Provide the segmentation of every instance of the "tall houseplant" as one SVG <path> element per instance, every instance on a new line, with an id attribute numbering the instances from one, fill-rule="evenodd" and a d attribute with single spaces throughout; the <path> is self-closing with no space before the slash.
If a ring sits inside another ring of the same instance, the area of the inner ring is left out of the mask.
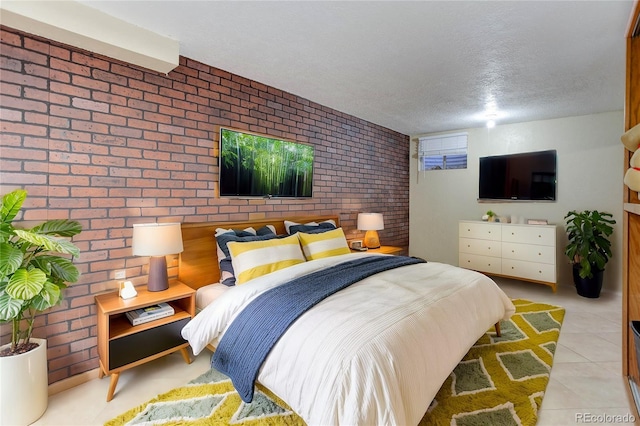
<path id="1" fill-rule="evenodd" d="M 61 292 L 68 284 L 78 281 L 79 273 L 69 257 L 79 255 L 79 249 L 68 240 L 82 230 L 79 222 L 68 220 L 51 220 L 29 229 L 17 229 L 12 222 L 19 212 L 28 194 L 23 190 L 16 190 L 3 196 L 0 208 L 0 323 L 11 323 L 11 342 L 0 347 L 0 424 L 31 424 L 43 414 L 48 405 L 48 379 L 46 339 L 32 338 L 35 316 L 40 312 L 56 305 L 61 299 Z"/>
<path id="2" fill-rule="evenodd" d="M 611 244 L 608 238 L 612 235 L 613 231 L 612 225 L 616 223 L 611 214 L 597 211 L 586 210 L 581 212 L 571 211 L 565 216 L 566 228 L 568 235 L 568 242 L 565 253 L 573 265 L 573 276 L 578 294 L 585 297 L 599 297 L 602 286 L 604 267 L 612 255 Z"/>
<path id="3" fill-rule="evenodd" d="M 35 315 L 59 303 L 61 299 L 61 291 L 70 283 L 76 282 L 81 274 L 68 256 L 79 256 L 79 249 L 68 239 L 81 232 L 82 228 L 79 222 L 70 220 L 51 220 L 29 229 L 19 229 L 14 226 L 13 222 L 27 196 L 27 192 L 23 190 L 16 190 L 3 196 L 0 211 L 0 322 L 8 322 L 12 323 L 11 344 L 9 349 L 2 352 L 0 356 L 8 356 L 34 349 L 31 340 Z M 26 324 L 26 329 L 21 328 Z"/>

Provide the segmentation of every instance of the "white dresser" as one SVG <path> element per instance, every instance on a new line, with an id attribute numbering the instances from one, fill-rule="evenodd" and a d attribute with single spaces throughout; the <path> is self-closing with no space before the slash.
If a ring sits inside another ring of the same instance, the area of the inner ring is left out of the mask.
<path id="1" fill-rule="evenodd" d="M 508 277 L 549 285 L 555 293 L 557 284 L 556 261 L 556 225 L 531 225 L 474 221 L 459 221 L 459 266 L 493 275 Z"/>

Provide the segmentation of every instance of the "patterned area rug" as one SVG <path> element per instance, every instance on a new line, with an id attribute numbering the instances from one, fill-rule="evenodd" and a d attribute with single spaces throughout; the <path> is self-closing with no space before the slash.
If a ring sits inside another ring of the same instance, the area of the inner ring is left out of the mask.
<path id="1" fill-rule="evenodd" d="M 560 307 L 518 299 L 514 301 L 517 310 L 510 320 L 501 322 L 502 337 L 496 337 L 494 330 L 489 330 L 470 350 L 443 385 L 419 425 L 458 426 L 491 425 L 535 425 L 539 408 L 548 382 L 556 346 L 565 311 Z M 304 425 L 303 421 L 285 403 L 259 384 L 253 402 L 248 405 L 242 401 L 227 377 L 212 369 L 184 386 L 165 393 L 140 406 L 130 410 L 105 424 L 106 426 L 127 425 L 257 425 Z"/>

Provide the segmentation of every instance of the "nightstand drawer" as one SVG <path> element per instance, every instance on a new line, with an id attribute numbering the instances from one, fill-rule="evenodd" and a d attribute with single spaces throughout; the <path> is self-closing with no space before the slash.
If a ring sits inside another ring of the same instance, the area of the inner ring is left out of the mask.
<path id="1" fill-rule="evenodd" d="M 111 370 L 140 360 L 153 355 L 186 343 L 181 334 L 182 328 L 189 322 L 190 318 L 184 318 L 184 319 L 146 330 L 135 334 L 131 334 L 120 338 L 114 339 L 109 342 L 109 369 Z"/>

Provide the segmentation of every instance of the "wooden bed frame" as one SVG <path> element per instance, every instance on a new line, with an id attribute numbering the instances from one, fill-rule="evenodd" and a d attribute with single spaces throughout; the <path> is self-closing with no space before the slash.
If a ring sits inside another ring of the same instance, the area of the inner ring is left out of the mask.
<path id="1" fill-rule="evenodd" d="M 219 282 L 220 274 L 215 237 L 216 228 L 235 229 L 244 229 L 250 227 L 257 229 L 267 225 L 274 225 L 277 235 L 286 233 L 284 220 L 300 223 L 319 222 L 330 220 L 335 220 L 336 226 L 340 227 L 339 215 L 331 216 L 295 216 L 236 222 L 217 222 L 185 223 L 181 224 L 184 249 L 179 258 L 178 280 L 196 290 L 207 285 Z M 501 337 L 500 322 L 495 324 L 496 335 Z"/>
<path id="2" fill-rule="evenodd" d="M 286 234 L 284 220 L 300 223 L 319 222 L 333 219 L 339 228 L 340 224 L 338 214 L 329 216 L 290 216 L 238 222 L 216 222 L 182 223 L 182 234 L 184 250 L 179 257 L 178 280 L 196 290 L 201 287 L 219 282 L 220 274 L 215 237 L 216 228 L 233 229 L 243 229 L 251 227 L 257 230 L 266 225 L 274 225 L 277 234 Z"/>

